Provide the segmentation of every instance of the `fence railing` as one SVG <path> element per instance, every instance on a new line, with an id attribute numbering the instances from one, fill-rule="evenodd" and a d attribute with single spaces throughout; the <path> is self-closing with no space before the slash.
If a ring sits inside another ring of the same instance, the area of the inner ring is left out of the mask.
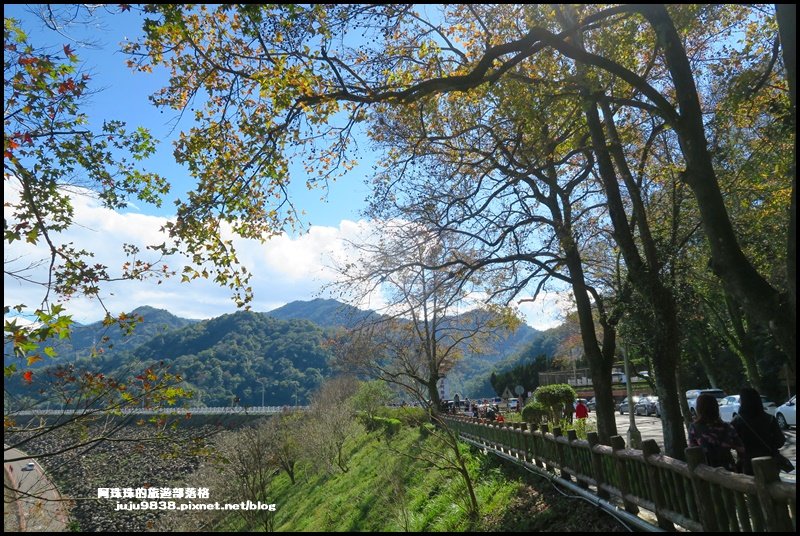
<path id="1" fill-rule="evenodd" d="M 518 462 L 555 475 L 604 500 L 617 502 L 630 514 L 637 515 L 641 508 L 655 514 L 655 523 L 660 529 L 674 530 L 676 525 L 691 531 L 760 532 L 796 532 L 796 484 L 780 481 L 778 467 L 771 458 L 757 458 L 753 461 L 754 477 L 707 466 L 701 448 L 695 447 L 686 449 L 687 463 L 663 455 L 654 439 L 645 441 L 642 450 L 627 449 L 621 436 L 613 437 L 610 446 L 599 444 L 597 433 L 589 432 L 587 441 L 578 439 L 574 430 L 569 430 L 565 437 L 559 428 L 538 427 L 524 423 L 495 423 L 467 417 L 445 417 L 446 422 L 463 437 L 473 443 L 499 451 Z"/>

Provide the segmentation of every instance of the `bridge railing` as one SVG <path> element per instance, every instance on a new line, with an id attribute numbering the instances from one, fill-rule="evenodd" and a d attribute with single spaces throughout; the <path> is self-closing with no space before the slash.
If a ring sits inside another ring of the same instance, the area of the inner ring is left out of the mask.
<path id="1" fill-rule="evenodd" d="M 238 414 L 274 414 L 286 411 L 306 411 L 309 406 L 256 406 L 244 407 L 240 406 L 208 407 L 168 407 L 155 409 L 137 408 L 124 408 L 118 412 L 124 415 L 215 415 Z M 89 412 L 95 412 L 95 410 L 82 408 L 78 409 L 64 408 L 66 409 L 41 409 L 17 411 L 7 414 L 15 416 L 68 416 L 79 415 Z"/>
<path id="2" fill-rule="evenodd" d="M 702 450 L 696 447 L 686 449 L 687 463 L 662 455 L 655 440 L 644 441 L 643 450 L 627 449 L 621 436 L 613 437 L 610 446 L 599 444 L 597 433 L 588 433 L 588 440 L 579 440 L 572 429 L 564 436 L 559 428 L 550 429 L 545 425 L 538 427 L 524 423 L 495 423 L 467 417 L 445 417 L 448 424 L 467 440 L 511 457 L 518 462 L 555 475 L 602 499 L 619 503 L 630 514 L 637 515 L 641 509 L 654 513 L 657 527 L 673 531 L 676 525 L 691 531 L 760 532 L 787 531 L 796 532 L 796 485 L 781 481 L 777 467 L 771 458 L 757 458 L 753 462 L 755 476 L 738 474 L 705 465 Z"/>

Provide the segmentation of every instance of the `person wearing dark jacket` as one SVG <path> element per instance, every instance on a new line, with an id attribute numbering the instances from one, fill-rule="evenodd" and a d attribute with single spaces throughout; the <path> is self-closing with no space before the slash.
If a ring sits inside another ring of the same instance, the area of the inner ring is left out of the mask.
<path id="1" fill-rule="evenodd" d="M 744 445 L 744 453 L 742 457 L 742 472 L 749 475 L 753 475 L 752 460 L 757 457 L 774 456 L 784 444 L 786 440 L 775 418 L 764 411 L 760 395 L 754 388 L 743 388 L 740 392 L 740 405 L 738 415 L 733 419 L 732 424 Z"/>
<path id="2" fill-rule="evenodd" d="M 707 464 L 712 467 L 722 467 L 730 471 L 735 471 L 735 462 L 731 453 L 734 449 L 741 458 L 744 451 L 744 447 L 736 431 L 732 425 L 721 420 L 717 399 L 707 393 L 699 396 L 696 403 L 697 416 L 689 428 L 689 447 L 701 447 L 706 457 Z"/>

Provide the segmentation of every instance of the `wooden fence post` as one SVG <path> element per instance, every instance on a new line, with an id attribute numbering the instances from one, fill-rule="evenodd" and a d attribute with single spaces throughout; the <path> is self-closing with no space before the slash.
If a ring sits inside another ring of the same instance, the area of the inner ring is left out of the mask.
<path id="1" fill-rule="evenodd" d="M 593 474 L 597 487 L 597 494 L 601 499 L 608 500 L 610 494 L 605 490 L 600 486 L 605 483 L 604 474 L 602 463 L 602 455 L 594 451 L 594 447 L 599 444 L 599 436 L 597 432 L 590 432 L 587 434 L 587 438 L 590 448 L 590 454 Z"/>
<path id="2" fill-rule="evenodd" d="M 530 427 L 527 423 L 522 423 L 524 424 L 523 428 L 521 432 L 522 438 L 522 460 L 528 462 L 533 462 L 532 449 L 533 449 L 532 444 L 532 435 Z"/>
<path id="3" fill-rule="evenodd" d="M 542 424 L 540 427 L 541 434 L 540 438 L 541 442 L 540 456 L 544 458 L 545 462 L 544 466 L 547 471 L 553 473 L 555 472 L 555 470 L 550 463 L 552 456 L 550 456 L 550 451 L 548 443 L 548 439 L 546 436 L 549 431 L 549 426 L 546 424 Z"/>
<path id="4" fill-rule="evenodd" d="M 664 492 L 657 468 L 648 460 L 649 456 L 660 454 L 660 450 L 655 440 L 649 439 L 643 442 L 642 448 L 651 496 L 656 506 L 656 515 L 659 527 L 666 530 L 671 531 L 675 530 L 674 524 L 662 515 L 659 511 L 667 506 L 665 501 Z M 664 482 L 663 485 L 670 485 L 670 482 Z"/>
<path id="5" fill-rule="evenodd" d="M 577 440 L 577 432 L 573 429 L 567 431 L 567 436 L 569 443 L 567 446 L 567 457 L 569 460 L 569 467 L 572 471 L 576 481 L 581 488 L 587 489 L 588 485 L 585 479 L 576 477 L 575 475 L 579 474 L 583 475 L 579 461 L 580 457 L 578 455 L 578 447 L 574 444 Z"/>
<path id="6" fill-rule="evenodd" d="M 523 423 L 514 423 L 513 427 L 514 429 L 514 439 L 515 437 L 514 448 L 516 457 L 521 460 L 524 460 L 524 438 L 523 433 L 525 426 Z"/>
<path id="7" fill-rule="evenodd" d="M 624 450 L 625 446 L 624 439 L 620 436 L 613 436 L 611 439 L 612 454 L 616 471 L 618 476 L 619 488 L 622 497 L 625 510 L 634 515 L 638 514 L 639 510 L 637 505 L 624 497 L 629 494 L 630 490 L 629 478 L 625 461 L 619 455 L 619 451 Z"/>
<path id="8" fill-rule="evenodd" d="M 543 434 L 547 431 L 546 425 L 538 426 L 534 424 L 530 424 L 531 432 L 531 436 L 530 441 L 531 447 L 532 459 L 535 463 L 537 467 L 542 468 L 543 466 L 542 459 L 543 455 L 541 447 L 543 444 Z"/>
<path id="9" fill-rule="evenodd" d="M 753 469 L 757 493 L 758 498 L 765 516 L 767 530 L 771 532 L 794 532 L 791 520 L 785 506 L 781 504 L 777 504 L 771 497 L 768 487 L 773 483 L 780 481 L 779 470 L 774 460 L 770 457 L 759 457 L 752 460 Z"/>
<path id="10" fill-rule="evenodd" d="M 694 493 L 694 498 L 703 528 L 704 532 L 716 532 L 720 530 L 716 520 L 712 498 L 708 483 L 697 476 L 695 470 L 698 465 L 705 464 L 706 460 L 705 455 L 701 447 L 690 447 L 685 449 L 687 462 L 690 472 L 690 476 Z"/>
<path id="11" fill-rule="evenodd" d="M 564 445 L 557 440 L 562 436 L 562 431 L 560 427 L 554 427 L 552 432 L 553 434 L 553 442 L 555 450 L 557 462 L 560 469 L 560 477 L 568 481 L 571 481 L 571 475 L 565 471 L 566 462 L 565 464 Z"/>

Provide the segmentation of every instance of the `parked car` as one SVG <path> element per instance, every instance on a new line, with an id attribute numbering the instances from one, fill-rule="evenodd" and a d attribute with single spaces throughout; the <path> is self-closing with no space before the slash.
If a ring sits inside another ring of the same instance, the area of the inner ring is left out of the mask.
<path id="1" fill-rule="evenodd" d="M 720 416 L 724 422 L 730 422 L 735 418 L 739 411 L 740 403 L 740 399 L 739 395 L 732 395 L 718 400 Z M 776 404 L 768 400 L 765 396 L 761 396 L 762 404 L 764 411 L 772 415 L 775 415 L 777 408 Z"/>
<path id="2" fill-rule="evenodd" d="M 727 395 L 720 389 L 694 389 L 686 392 L 686 396 L 692 418 L 696 417 L 696 406 L 697 398 L 702 394 L 710 394 L 719 400 L 725 398 Z"/>
<path id="3" fill-rule="evenodd" d="M 28 462 L 22 469 L 22 471 L 33 471 L 35 468 L 35 463 L 33 462 Z"/>
<path id="4" fill-rule="evenodd" d="M 656 415 L 659 413 L 657 408 L 658 398 L 657 396 L 651 396 L 641 397 L 634 407 L 634 411 L 636 415 L 641 415 L 645 416 Z"/>
<path id="5" fill-rule="evenodd" d="M 629 406 L 628 399 L 626 396 L 620 403 L 618 407 L 619 413 L 624 414 L 630 411 Z M 641 397 L 637 396 L 632 396 L 633 406 L 639 401 Z"/>
<path id="6" fill-rule="evenodd" d="M 519 402 L 520 402 L 518 398 L 510 398 L 508 401 L 507 406 L 508 410 L 513 411 L 518 411 L 519 409 Z"/>
<path id="7" fill-rule="evenodd" d="M 778 422 L 782 429 L 786 429 L 790 427 L 796 427 L 796 396 L 792 396 L 787 402 L 777 408 L 775 415 Z"/>
<path id="8" fill-rule="evenodd" d="M 596 411 L 596 399 L 597 398 L 593 397 L 586 402 L 587 408 L 591 411 Z"/>

